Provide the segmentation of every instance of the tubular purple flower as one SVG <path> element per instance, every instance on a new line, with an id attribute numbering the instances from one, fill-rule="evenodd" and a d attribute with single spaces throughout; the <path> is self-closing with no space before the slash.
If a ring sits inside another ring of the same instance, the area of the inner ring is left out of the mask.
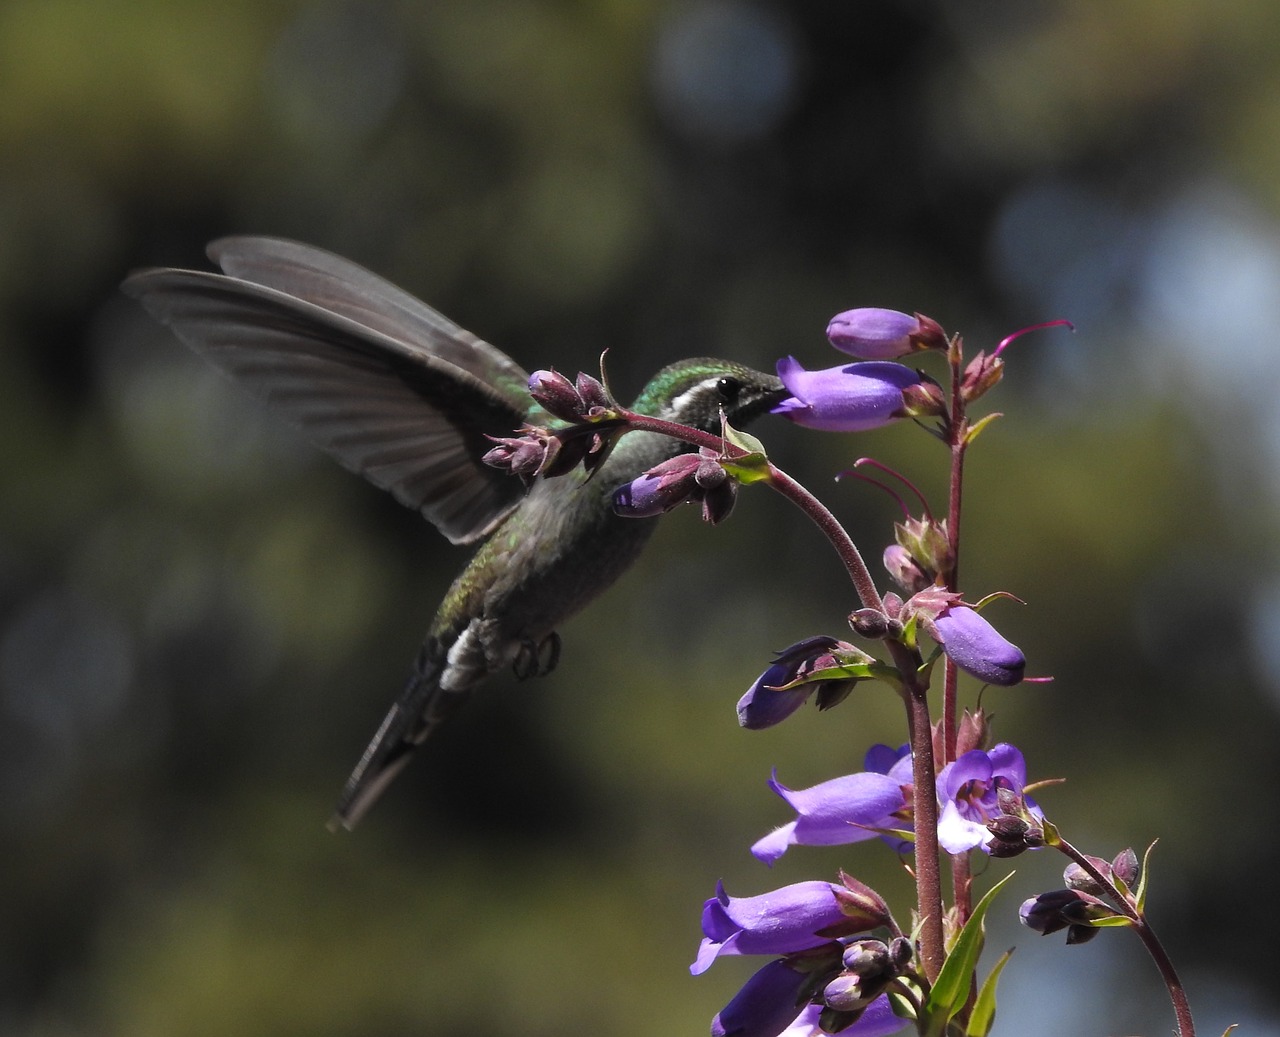
<path id="1" fill-rule="evenodd" d="M 701 461 L 698 453 L 682 453 L 666 460 L 613 492 L 613 506 L 615 513 L 625 517 L 639 518 L 660 515 L 691 499 L 698 489 L 695 479 Z"/>
<path id="2" fill-rule="evenodd" d="M 872 829 L 901 828 L 904 823 L 894 815 L 906 805 L 902 787 L 912 783 L 910 755 L 898 760 L 887 774 L 867 771 L 835 778 L 803 790 L 792 790 L 779 783 L 775 773 L 768 784 L 796 813 L 796 819 L 776 829 L 756 842 L 751 849 L 752 854 L 770 867 L 793 845 L 843 845 L 876 838 L 880 833 Z"/>
<path id="3" fill-rule="evenodd" d="M 778 360 L 777 371 L 786 388 L 792 395 L 773 408 L 771 413 L 780 414 L 797 424 L 818 430 L 851 432 L 868 430 L 885 425 L 904 415 L 903 389 L 921 383 L 922 375 L 900 364 L 881 361 L 870 361 L 817 371 L 807 371 L 792 356 Z"/>
<path id="4" fill-rule="evenodd" d="M 938 799 L 941 809 L 938 826 L 939 843 L 946 852 L 955 855 L 977 848 L 988 851 L 993 837 L 986 823 L 1000 814 L 999 793 L 1001 785 L 1021 795 L 1026 782 L 1026 767 L 1023 755 L 1017 748 L 1007 743 L 1000 743 L 988 751 L 976 749 L 966 753 L 942 769 L 937 778 Z M 1044 814 L 1031 798 L 1021 797 L 1027 815 L 1042 819 Z"/>
<path id="5" fill-rule="evenodd" d="M 864 360 L 891 360 L 913 351 L 912 337 L 921 331 L 920 321 L 916 317 L 894 310 L 871 307 L 847 310 L 832 318 L 827 329 L 827 336 L 832 345 L 844 352 Z"/>
<path id="6" fill-rule="evenodd" d="M 797 1002 L 810 977 L 789 967 L 784 960 L 776 960 L 768 963 L 755 973 L 732 999 L 712 1020 L 711 1029 L 712 1037 L 778 1037 L 796 1020 Z"/>
<path id="7" fill-rule="evenodd" d="M 972 607 L 961 605 L 952 605 L 940 613 L 932 622 L 932 633 L 940 643 L 945 654 L 961 669 L 986 683 L 1001 686 L 1012 686 L 1022 681 L 1025 669 L 1025 658 L 1021 650 L 1003 637 Z"/>
<path id="8" fill-rule="evenodd" d="M 869 1004 L 858 1019 L 840 1032 L 841 1037 L 886 1037 L 900 1032 L 911 1025 L 911 1021 L 895 1015 L 886 995 L 881 995 Z M 793 1023 L 780 1033 L 777 1037 L 828 1037 L 828 1032 L 820 1027 L 821 1005 L 807 1005 Z"/>
<path id="9" fill-rule="evenodd" d="M 704 972 L 719 955 L 782 954 L 819 947 L 849 930 L 850 921 L 843 911 L 837 894 L 841 888 L 828 882 L 814 880 L 792 884 L 755 897 L 736 898 L 728 895 L 722 883 L 718 883 L 716 896 L 705 903 L 702 918 L 703 940 L 690 970 L 695 976 Z"/>
<path id="10" fill-rule="evenodd" d="M 796 711 L 819 686 L 827 687 L 839 682 L 827 681 L 806 683 L 781 690 L 815 669 L 838 665 L 838 660 L 832 653 L 836 651 L 858 652 L 853 646 L 826 635 L 818 635 L 798 642 L 777 653 L 771 666 L 761 674 L 737 703 L 737 713 L 740 726 L 749 730 L 758 730 L 776 725 Z"/>

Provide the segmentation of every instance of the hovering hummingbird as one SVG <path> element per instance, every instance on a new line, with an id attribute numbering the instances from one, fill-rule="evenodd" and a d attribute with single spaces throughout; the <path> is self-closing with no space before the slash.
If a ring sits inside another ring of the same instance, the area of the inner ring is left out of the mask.
<path id="1" fill-rule="evenodd" d="M 689 446 L 651 432 L 625 435 L 590 479 L 580 468 L 560 478 L 537 480 L 527 491 L 520 480 L 480 462 L 494 442 L 524 424 L 547 425 L 553 420 L 528 395 L 529 376 L 508 357 L 415 298 L 356 264 L 311 246 L 260 236 L 215 240 L 206 251 L 223 273 L 166 268 L 137 271 L 122 286 L 199 355 L 244 386 L 331 456 L 420 513 L 455 544 L 483 543 L 441 603 L 408 681 L 353 770 L 329 826 L 352 829 L 407 761 L 412 751 L 489 676 L 511 665 L 522 675 L 551 670 L 558 655 L 557 627 L 611 585 L 636 558 L 655 526 L 652 520 L 619 517 L 613 512 L 612 491 Z M 664 367 L 646 385 L 631 409 L 718 434 L 722 415 L 739 426 L 788 396 L 778 378 L 729 361 L 698 357 Z"/>

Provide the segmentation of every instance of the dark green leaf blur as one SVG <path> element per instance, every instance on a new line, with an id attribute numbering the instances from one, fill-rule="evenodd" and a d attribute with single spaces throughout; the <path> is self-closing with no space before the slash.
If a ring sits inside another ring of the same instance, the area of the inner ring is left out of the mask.
<path id="1" fill-rule="evenodd" d="M 810 634 L 844 635 L 853 599 L 830 549 L 764 487 L 744 488 L 732 518 L 713 530 L 689 507 L 668 518 L 638 568 L 565 630 L 560 669 L 539 681 L 497 680 L 428 746 L 353 835 L 323 827 L 343 781 L 406 675 L 437 602 L 466 556 L 394 501 L 331 463 L 267 417 L 116 291 L 130 268 L 205 265 L 203 244 L 225 233 L 283 234 L 346 254 L 418 295 L 530 368 L 607 370 L 623 398 L 670 360 L 709 353 L 765 367 L 789 353 L 811 368 L 841 363 L 822 334 L 834 312 L 865 304 L 928 313 L 975 350 L 1051 317 L 1077 324 L 1019 339 L 970 462 L 962 582 L 972 601 L 998 589 L 1020 596 L 985 613 L 1053 683 L 987 691 L 1000 737 L 1020 744 L 1034 779 L 1068 778 L 1037 798 L 1074 844 L 1104 858 L 1154 840 L 1149 913 L 1181 967 L 1204 1033 L 1280 1034 L 1264 1014 L 1275 979 L 1276 786 L 1280 786 L 1280 351 L 1280 7 L 1271 0 L 923 0 L 765 1 L 7 0 L 0 6 L 0 910 L 0 1031 L 25 1037 L 523 1037 L 700 1035 L 753 965 L 732 958 L 691 979 L 701 905 L 720 877 L 736 896 L 846 869 L 882 890 L 905 920 L 911 886 L 883 845 L 793 851 L 770 873 L 746 849 L 787 814 L 764 785 L 772 767 L 793 788 L 859 769 L 867 745 L 905 740 L 893 694 L 866 683 L 829 714 L 807 709 L 767 732 L 739 731 L 733 704 L 778 649 Z M 987 968 L 1009 944 L 996 1036 L 1169 1032 L 1173 1018 L 1137 941 L 1121 930 L 1071 949 L 1014 925 L 1020 899 L 1060 884 L 1061 861 L 1027 855 L 991 911 Z M 876 560 L 898 514 L 886 495 L 832 475 L 868 454 L 913 476 L 942 509 L 945 456 L 934 440 L 907 424 L 849 439 L 762 420 L 752 427 L 778 462 L 817 490 Z"/>

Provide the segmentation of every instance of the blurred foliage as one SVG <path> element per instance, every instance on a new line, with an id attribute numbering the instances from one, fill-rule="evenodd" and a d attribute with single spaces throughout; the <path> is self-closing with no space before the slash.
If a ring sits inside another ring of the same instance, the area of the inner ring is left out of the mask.
<path id="1" fill-rule="evenodd" d="M 867 743 L 902 739 L 897 704 L 877 689 L 762 733 L 738 732 L 731 706 L 774 649 L 810 633 L 840 631 L 850 595 L 822 541 L 764 490 L 746 491 L 730 523 L 711 531 L 687 513 L 667 519 L 635 572 L 565 631 L 565 659 L 551 679 L 496 685 L 434 743 L 352 838 L 323 830 L 331 801 L 395 691 L 461 555 L 387 498 L 346 475 L 258 413 L 115 292 L 122 275 L 141 264 L 202 265 L 205 241 L 232 232 L 283 233 L 346 254 L 410 289 L 531 367 L 592 368 L 606 345 L 613 382 L 629 393 L 663 362 L 705 352 L 763 365 L 790 351 L 811 367 L 834 364 L 820 332 L 833 312 L 863 303 L 927 311 L 979 349 L 1025 323 L 1066 315 L 1080 327 L 1019 340 L 994 406 L 1006 412 L 972 454 L 963 574 L 972 597 L 1005 588 L 1028 600 L 992 613 L 1051 683 L 986 694 L 1003 736 L 1020 742 L 1035 776 L 1069 778 L 1040 799 L 1074 842 L 1102 855 L 1160 838 L 1151 904 L 1211 1034 L 1238 1020 L 1267 1033 L 1251 1005 L 1272 984 L 1274 908 L 1259 892 L 1277 851 L 1266 802 L 1278 771 L 1277 367 L 1272 349 L 1280 278 L 1280 10 L 1271 0 L 882 2 L 473 0 L 469 3 L 7 0 L 0 9 L 0 813 L 12 847 L 0 867 L 6 922 L 0 959 L 0 1029 L 34 1035 L 670 1034 L 703 1030 L 748 972 L 732 961 L 691 982 L 699 907 L 719 876 L 742 895 L 846 867 L 893 894 L 909 889 L 896 861 L 867 847 L 795 853 L 766 874 L 745 848 L 785 814 L 763 785 L 772 765 L 794 787 L 857 768 Z M 1018 942 L 997 1034 L 1163 1031 L 1170 1018 L 1138 947 L 1118 934 L 1067 950 L 999 925 L 991 944 Z M 874 558 L 895 515 L 888 499 L 829 475 L 870 453 L 912 475 L 939 501 L 944 460 L 934 441 L 904 426 L 849 442 L 760 423 L 779 461 L 828 498 Z M 1030 858 L 1003 904 L 1057 883 L 1057 863 Z"/>

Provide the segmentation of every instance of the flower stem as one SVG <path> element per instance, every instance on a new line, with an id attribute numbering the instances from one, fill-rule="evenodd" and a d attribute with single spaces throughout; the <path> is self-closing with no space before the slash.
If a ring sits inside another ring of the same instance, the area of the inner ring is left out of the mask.
<path id="1" fill-rule="evenodd" d="M 943 576 L 946 589 L 953 591 L 959 590 L 960 536 L 963 494 L 964 466 L 967 448 L 967 421 L 962 390 L 963 341 L 956 335 L 948 350 L 948 365 L 950 373 L 950 407 L 946 427 L 950 458 L 947 516 L 947 527 L 950 567 Z M 958 668 L 949 657 L 943 667 L 943 765 L 957 759 L 958 697 Z M 957 854 L 951 858 L 951 876 L 956 925 L 963 926 L 972 911 L 971 883 L 972 877 L 970 854 Z"/>
<path id="2" fill-rule="evenodd" d="M 940 858 L 937 830 L 936 770 L 926 688 L 919 683 L 918 671 L 921 662 L 918 651 L 892 639 L 884 641 L 902 680 L 902 693 L 907 709 L 913 765 L 915 848 L 915 872 L 920 922 L 920 954 L 926 978 L 936 980 L 945 960 Z M 809 490 L 769 461 L 767 483 L 801 510 L 814 522 L 833 546 L 851 580 L 862 606 L 883 612 L 885 606 L 863 557 L 842 524 Z M 675 423 L 624 411 L 622 417 L 632 429 L 658 432 L 699 447 L 707 447 L 731 457 L 744 456 L 748 452 L 715 435 Z"/>
<path id="3" fill-rule="evenodd" d="M 1096 882 L 1103 888 L 1122 913 L 1132 921 L 1132 927 L 1145 946 L 1167 988 L 1176 1019 L 1178 1037 L 1195 1037 L 1194 1025 L 1186 992 L 1171 960 L 1143 913 L 1133 901 L 1132 895 L 1119 888 L 1110 877 L 1104 875 L 1089 859 L 1058 833 L 1052 843 L 1077 864 Z"/>
<path id="4" fill-rule="evenodd" d="M 868 567 L 848 533 L 827 507 L 806 488 L 769 461 L 767 484 L 793 503 L 813 521 L 833 546 L 853 584 L 862 606 L 884 612 L 884 606 Z M 746 456 L 747 451 L 716 435 L 676 423 L 629 412 L 622 412 L 623 419 L 632 429 L 657 432 L 696 446 L 709 448 L 730 457 Z"/>
<path id="5" fill-rule="evenodd" d="M 919 656 L 899 642 L 888 640 L 886 644 L 904 681 L 903 696 L 906 706 L 912 751 L 915 879 L 917 890 L 917 908 L 920 921 L 920 957 L 925 974 L 931 983 L 936 980 L 945 960 L 940 858 L 938 839 L 938 811 L 932 731 L 926 692 L 915 677 Z"/>

